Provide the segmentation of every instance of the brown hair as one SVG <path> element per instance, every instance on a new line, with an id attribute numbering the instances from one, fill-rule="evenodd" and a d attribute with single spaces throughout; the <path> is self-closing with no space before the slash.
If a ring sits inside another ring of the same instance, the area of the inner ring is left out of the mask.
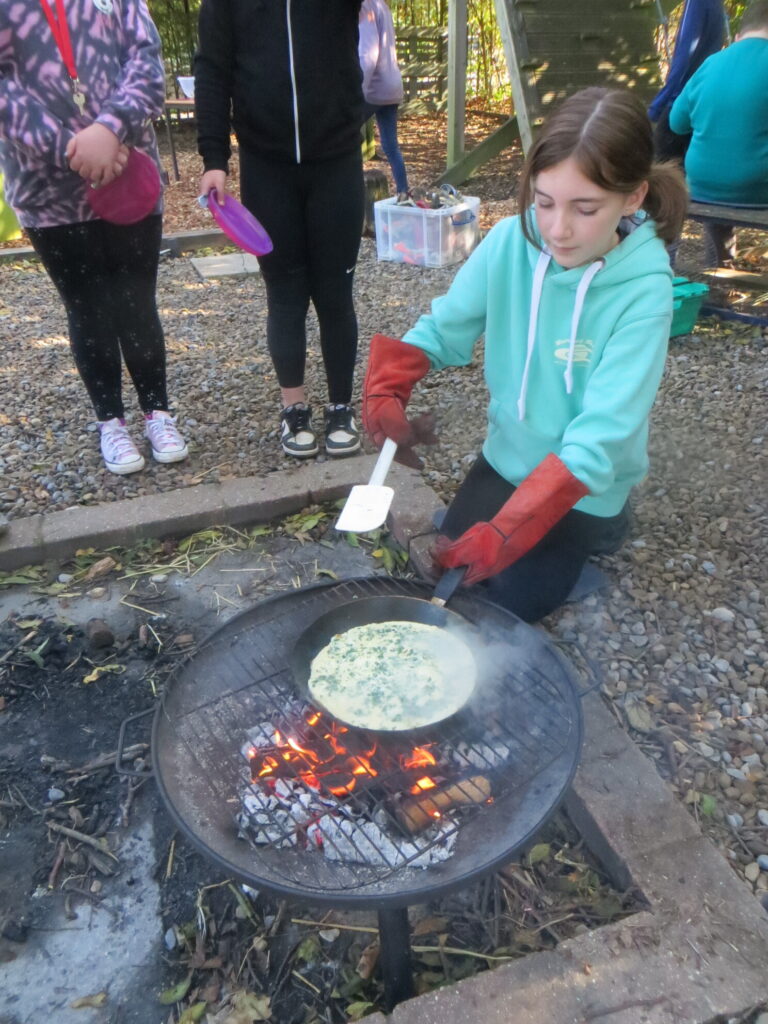
<path id="1" fill-rule="evenodd" d="M 768 30 L 768 0 L 755 0 L 745 11 L 739 24 L 738 35 L 743 33 Z"/>
<path id="2" fill-rule="evenodd" d="M 688 196 L 683 176 L 677 165 L 654 163 L 651 125 L 644 106 L 635 95 L 624 90 L 590 87 L 573 94 L 546 120 L 527 155 L 520 178 L 519 203 L 523 211 L 522 226 L 525 237 L 539 248 L 530 217 L 536 175 L 573 156 L 583 174 L 596 185 L 608 191 L 630 194 L 647 180 L 649 188 L 642 207 L 654 220 L 657 233 L 664 242 L 669 243 L 679 236 L 687 208 Z"/>

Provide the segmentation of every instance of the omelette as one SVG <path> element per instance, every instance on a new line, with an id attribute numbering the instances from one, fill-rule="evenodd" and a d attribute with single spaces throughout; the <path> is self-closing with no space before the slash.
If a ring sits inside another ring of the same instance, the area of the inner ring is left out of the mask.
<path id="1" fill-rule="evenodd" d="M 448 717 L 464 705 L 474 689 L 477 669 L 469 647 L 458 637 L 441 628 L 411 621 L 389 621 L 354 627 L 337 635 L 312 659 L 309 686 L 310 696 L 336 718 L 355 727 L 378 731 L 399 731 L 427 726 Z"/>

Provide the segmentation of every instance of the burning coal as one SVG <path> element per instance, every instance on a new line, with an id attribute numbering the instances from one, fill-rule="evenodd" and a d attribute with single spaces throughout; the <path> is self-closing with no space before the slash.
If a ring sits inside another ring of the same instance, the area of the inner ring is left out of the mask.
<path id="1" fill-rule="evenodd" d="M 452 750 L 453 758 L 444 758 L 437 743 L 405 746 L 402 738 L 380 738 L 349 727 L 318 711 L 301 704 L 283 716 L 279 723 L 263 722 L 250 730 L 242 752 L 250 768 L 250 780 L 241 797 L 240 829 L 253 843 L 281 848 L 318 849 L 330 860 L 392 867 L 406 863 L 424 868 L 451 856 L 460 818 L 467 808 L 491 801 L 491 783 L 482 775 L 467 776 L 468 769 L 481 767 L 459 750 Z M 482 751 L 474 761 L 485 759 Z"/>

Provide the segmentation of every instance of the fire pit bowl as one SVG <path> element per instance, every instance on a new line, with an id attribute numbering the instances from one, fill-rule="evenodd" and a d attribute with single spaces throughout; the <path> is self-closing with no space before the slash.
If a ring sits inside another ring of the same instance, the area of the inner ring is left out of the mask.
<path id="1" fill-rule="evenodd" d="M 383 737 L 342 727 L 310 706 L 293 676 L 290 654 L 307 625 L 337 607 L 375 597 L 430 599 L 431 589 L 417 582 L 372 577 L 326 584 L 280 594 L 239 615 L 217 631 L 169 680 L 153 722 L 152 748 L 156 780 L 168 810 L 184 834 L 225 873 L 282 896 L 321 905 L 394 910 L 455 889 L 508 861 L 531 841 L 560 804 L 576 770 L 582 741 L 581 701 L 574 670 L 541 631 L 468 591 L 453 596 L 451 606 L 473 632 L 473 652 L 481 666 L 476 694 L 461 713 L 418 735 L 418 747 L 403 733 Z M 414 756 L 428 752 L 429 764 Z"/>

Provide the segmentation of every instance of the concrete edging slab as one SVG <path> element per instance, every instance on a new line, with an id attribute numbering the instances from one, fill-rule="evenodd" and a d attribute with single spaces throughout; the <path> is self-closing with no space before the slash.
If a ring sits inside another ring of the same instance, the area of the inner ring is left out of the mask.
<path id="1" fill-rule="evenodd" d="M 203 484 L 158 494 L 10 520 L 6 531 L 0 534 L 0 571 L 10 571 L 27 565 L 69 558 L 81 547 L 128 546 L 142 539 L 186 535 L 208 527 L 264 522 L 300 510 L 310 504 L 343 499 L 353 485 L 366 482 L 376 461 L 372 455 L 310 464 L 259 477 L 245 477 L 214 484 Z M 393 531 L 404 547 L 418 533 L 422 522 L 431 523 L 431 510 L 442 505 L 416 472 L 395 465 L 389 477 L 396 493 L 391 515 L 397 524 Z"/>

